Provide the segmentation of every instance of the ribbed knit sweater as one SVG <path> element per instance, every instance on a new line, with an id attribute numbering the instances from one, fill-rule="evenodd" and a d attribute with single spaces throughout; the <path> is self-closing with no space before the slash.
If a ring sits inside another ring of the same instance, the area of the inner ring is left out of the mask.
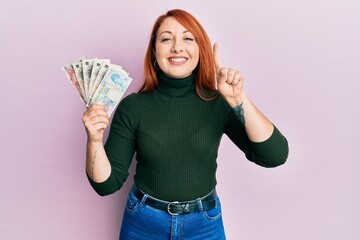
<path id="1" fill-rule="evenodd" d="M 220 94 L 215 100 L 205 101 L 197 96 L 195 88 L 195 75 L 180 79 L 172 79 L 159 72 L 158 76 L 159 85 L 156 89 L 150 92 L 131 94 L 123 99 L 118 106 L 113 118 L 108 138 L 105 144 L 105 149 L 111 165 L 111 173 L 108 179 L 101 183 L 96 183 L 88 176 L 90 183 L 97 193 L 101 195 L 110 194 L 120 189 L 129 174 L 128 170 L 135 153 L 137 162 L 136 171 L 134 178 L 135 183 L 140 189 L 154 197 L 168 201 L 183 201 L 195 199 L 205 195 L 215 188 L 218 150 L 221 138 L 224 133 L 228 136 L 235 145 L 243 151 L 247 159 L 259 165 L 266 167 L 273 167 L 283 164 L 286 160 L 288 153 L 288 146 L 286 138 L 282 135 L 276 127 L 268 140 L 259 143 L 251 142 L 248 138 L 244 128 L 234 111 Z M 242 154 L 232 157 L 242 159 Z"/>

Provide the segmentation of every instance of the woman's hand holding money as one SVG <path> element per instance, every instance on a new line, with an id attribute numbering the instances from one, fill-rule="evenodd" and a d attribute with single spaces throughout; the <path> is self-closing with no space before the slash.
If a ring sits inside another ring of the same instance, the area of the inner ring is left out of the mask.
<path id="1" fill-rule="evenodd" d="M 106 129 L 109 124 L 109 117 L 107 113 L 107 108 L 100 104 L 92 104 L 87 110 L 84 114 L 82 119 L 88 136 L 87 146 L 86 163 L 86 170 L 91 179 L 96 182 L 102 182 L 106 180 L 109 176 L 111 172 L 111 166 L 108 159 L 102 142 L 105 129 Z"/>
<path id="2" fill-rule="evenodd" d="M 94 143 L 99 142 L 102 144 L 103 136 L 105 130 L 109 124 L 109 118 L 108 116 L 106 107 L 100 104 L 92 104 L 87 110 L 84 114 L 82 120 L 84 124 L 87 134 L 88 138 L 88 142 L 89 141 Z"/>

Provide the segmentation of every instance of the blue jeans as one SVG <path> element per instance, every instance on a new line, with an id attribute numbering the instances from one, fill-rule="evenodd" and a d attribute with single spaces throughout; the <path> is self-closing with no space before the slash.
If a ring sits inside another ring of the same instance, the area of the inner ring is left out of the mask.
<path id="1" fill-rule="evenodd" d="M 119 239 L 122 240 L 200 240 L 221 240 L 226 239 L 225 236 L 221 213 L 221 206 L 218 196 L 216 199 L 216 208 L 206 211 L 195 212 L 187 214 L 173 216 L 164 211 L 156 209 L 144 203 L 146 199 L 149 195 L 145 194 L 143 199 L 139 199 L 130 191 L 125 208 L 121 230 Z M 202 209 L 201 202 L 198 200 L 199 208 Z"/>

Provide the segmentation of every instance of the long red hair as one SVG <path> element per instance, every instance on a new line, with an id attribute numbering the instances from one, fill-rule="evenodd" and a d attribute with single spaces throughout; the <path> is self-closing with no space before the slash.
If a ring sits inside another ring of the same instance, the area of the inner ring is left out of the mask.
<path id="1" fill-rule="evenodd" d="M 217 92 L 215 81 L 215 72 L 213 55 L 211 42 L 205 30 L 196 18 L 185 10 L 175 9 L 169 11 L 165 14 L 158 17 L 154 24 L 145 57 L 144 64 L 144 75 L 145 79 L 143 84 L 139 91 L 140 92 L 146 92 L 154 90 L 158 86 L 159 82 L 157 78 L 157 72 L 159 69 L 154 67 L 155 57 L 154 53 L 155 51 L 155 45 L 157 33 L 158 30 L 163 21 L 168 17 L 173 17 L 190 32 L 192 33 L 199 47 L 199 63 L 194 71 L 197 71 L 196 78 L 196 90 L 199 97 L 206 100 L 214 99 L 214 94 L 208 94 L 211 93 L 216 93 L 215 98 L 218 93 Z"/>

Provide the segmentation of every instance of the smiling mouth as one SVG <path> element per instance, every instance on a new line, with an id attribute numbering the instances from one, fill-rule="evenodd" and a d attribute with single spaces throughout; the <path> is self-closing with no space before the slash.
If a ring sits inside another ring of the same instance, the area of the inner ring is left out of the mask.
<path id="1" fill-rule="evenodd" d="M 187 58 L 182 57 L 180 58 L 171 58 L 167 59 L 171 62 L 178 63 L 184 62 L 188 60 Z"/>

